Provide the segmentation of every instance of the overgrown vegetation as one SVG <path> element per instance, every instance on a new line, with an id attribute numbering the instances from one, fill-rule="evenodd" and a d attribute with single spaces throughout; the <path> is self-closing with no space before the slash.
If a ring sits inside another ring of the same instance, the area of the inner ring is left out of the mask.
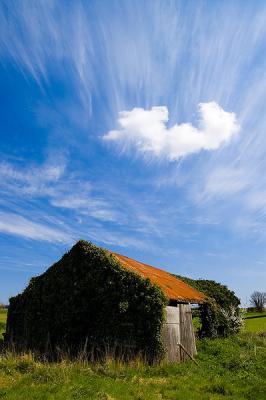
<path id="1" fill-rule="evenodd" d="M 138 358 L 127 364 L 109 359 L 104 363 L 90 363 L 81 359 L 71 362 L 68 358 L 59 363 L 42 362 L 35 360 L 32 354 L 23 354 L 19 356 L 9 352 L 0 354 L 0 398 L 7 400 L 63 400 L 67 399 L 114 400 L 220 400 L 224 399 L 237 400 L 264 400 L 266 388 L 266 325 L 262 330 L 260 325 L 258 334 L 242 333 L 226 339 L 204 339 L 198 340 L 198 366 L 191 362 L 181 364 L 149 366 L 144 365 Z M 265 317 L 245 320 L 246 325 L 245 330 L 250 331 L 250 325 L 257 321 L 266 321 Z M 2 314 L 3 324 L 5 321 L 5 314 Z M 252 330 L 256 331 L 256 325 L 252 325 Z M 251 312 L 246 316 L 254 316 Z"/>
<path id="2" fill-rule="evenodd" d="M 139 354 L 149 362 L 160 360 L 165 353 L 161 339 L 161 330 L 164 318 L 164 307 L 166 300 L 160 289 L 138 275 L 125 269 L 110 253 L 85 241 L 79 241 L 62 259 L 51 267 L 42 275 L 32 279 L 23 293 L 11 299 L 8 315 L 7 328 L 7 340 L 9 344 L 14 344 L 18 350 L 30 350 L 55 357 L 67 353 L 74 357 L 81 352 L 85 353 L 91 359 L 101 359 L 111 353 L 113 357 L 129 357 Z"/>
<path id="3" fill-rule="evenodd" d="M 197 280 L 180 276 L 176 276 L 196 289 L 204 293 L 206 296 L 207 302 L 199 306 L 199 314 L 201 321 L 199 332 L 200 337 L 207 337 L 211 338 L 222 337 L 227 337 L 240 331 L 242 324 L 242 315 L 239 307 L 240 301 L 233 291 L 229 290 L 226 286 L 211 280 L 205 280 L 201 279 Z"/>
<path id="4" fill-rule="evenodd" d="M 216 400 L 222 399 L 239 400 L 264 400 L 266 389 L 266 349 L 265 336 L 242 334 L 225 339 L 203 339 L 198 342 L 199 353 L 197 358 L 199 365 L 189 362 L 181 364 L 148 366 L 136 360 L 126 365 L 120 362 L 110 360 L 103 364 L 93 364 L 82 361 L 70 362 L 66 360 L 60 363 L 36 362 L 31 355 L 14 356 L 10 353 L 0 358 L 0 398 L 7 400 L 51 400 L 79 399 L 102 400 Z"/>

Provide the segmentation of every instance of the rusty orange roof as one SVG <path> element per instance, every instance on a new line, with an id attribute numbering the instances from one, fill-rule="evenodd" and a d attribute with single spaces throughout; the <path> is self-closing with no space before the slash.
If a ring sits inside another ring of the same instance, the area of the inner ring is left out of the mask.
<path id="1" fill-rule="evenodd" d="M 204 302 L 205 296 L 200 292 L 190 286 L 184 282 L 165 271 L 151 266 L 137 261 L 122 255 L 116 253 L 112 253 L 120 262 L 124 267 L 140 275 L 145 278 L 149 278 L 151 282 L 159 286 L 165 295 L 171 300 L 177 300 L 182 302 L 199 303 Z"/>

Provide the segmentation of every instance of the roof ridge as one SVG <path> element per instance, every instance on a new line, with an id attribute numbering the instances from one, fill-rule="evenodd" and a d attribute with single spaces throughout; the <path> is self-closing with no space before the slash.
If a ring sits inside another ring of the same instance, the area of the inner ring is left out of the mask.
<path id="1" fill-rule="evenodd" d="M 148 278 L 153 283 L 159 286 L 166 296 L 171 300 L 179 300 L 192 303 L 200 303 L 204 302 L 205 296 L 202 292 L 199 291 L 180 279 L 174 276 L 170 272 L 133 259 L 127 256 L 114 252 L 109 252 L 116 257 L 121 264 L 126 268 L 137 273 L 145 278 Z"/>

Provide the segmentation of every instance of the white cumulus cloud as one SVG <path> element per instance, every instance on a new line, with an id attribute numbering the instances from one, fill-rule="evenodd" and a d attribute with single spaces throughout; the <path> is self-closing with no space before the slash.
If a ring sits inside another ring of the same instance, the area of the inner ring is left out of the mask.
<path id="1" fill-rule="evenodd" d="M 199 114 L 198 127 L 194 127 L 191 123 L 176 124 L 171 127 L 167 127 L 167 123 L 169 119 L 167 106 L 152 107 L 150 111 L 142 108 L 135 108 L 130 111 L 123 111 L 119 113 L 118 121 L 119 129 L 110 131 L 102 137 L 104 140 L 117 142 L 126 147 L 135 147 L 140 153 L 148 153 L 153 156 L 173 160 L 177 160 L 190 154 L 198 152 L 202 150 L 216 150 L 222 145 L 228 143 L 234 134 L 239 132 L 240 128 L 235 113 L 224 111 L 215 101 L 207 103 L 199 103 Z"/>

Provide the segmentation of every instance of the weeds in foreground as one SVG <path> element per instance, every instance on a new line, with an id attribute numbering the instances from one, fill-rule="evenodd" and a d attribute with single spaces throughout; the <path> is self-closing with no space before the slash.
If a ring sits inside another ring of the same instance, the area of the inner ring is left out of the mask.
<path id="1" fill-rule="evenodd" d="M 81 358 L 73 362 L 66 358 L 59 363 L 50 363 L 44 360 L 42 362 L 34 358 L 33 354 L 23 354 L 19 356 L 13 353 L 3 353 L 0 358 L 0 399 L 11 400 L 26 400 L 47 399 L 62 400 L 74 399 L 111 400 L 157 400 L 161 399 L 174 400 L 236 399 L 265 400 L 266 386 L 266 338 L 263 334 L 259 335 L 242 334 L 227 339 L 201 340 L 198 344 L 198 366 L 191 362 L 180 364 L 147 366 L 139 358 L 127 364 L 107 358 L 104 363 L 91 364 Z"/>

